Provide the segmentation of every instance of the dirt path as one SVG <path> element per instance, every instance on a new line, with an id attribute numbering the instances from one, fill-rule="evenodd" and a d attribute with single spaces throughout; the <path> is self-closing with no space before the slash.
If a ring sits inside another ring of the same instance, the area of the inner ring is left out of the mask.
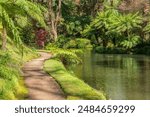
<path id="1" fill-rule="evenodd" d="M 40 58 L 34 59 L 31 61 L 26 63 L 23 68 L 23 72 L 25 80 L 25 84 L 27 87 L 29 91 L 28 99 L 33 100 L 64 100 L 65 98 L 64 94 L 61 89 L 60 87 L 55 80 L 51 77 L 45 72 L 43 70 L 43 64 L 45 60 L 50 58 L 51 56 L 50 54 L 42 52 L 38 52 L 42 55 L 41 56 Z"/>

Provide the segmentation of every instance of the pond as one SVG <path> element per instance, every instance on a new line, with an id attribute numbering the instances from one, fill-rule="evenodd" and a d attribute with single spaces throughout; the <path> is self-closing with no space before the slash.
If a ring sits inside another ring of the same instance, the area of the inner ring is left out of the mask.
<path id="1" fill-rule="evenodd" d="M 77 77 L 81 78 L 81 79 L 92 87 L 98 90 L 102 90 L 106 95 L 108 99 L 117 100 L 146 100 L 150 99 L 150 57 L 141 55 L 121 55 L 115 54 L 117 55 L 107 54 L 98 54 L 88 51 L 86 51 L 82 57 L 83 60 L 83 64 L 72 66 L 71 65 L 71 69 Z"/>

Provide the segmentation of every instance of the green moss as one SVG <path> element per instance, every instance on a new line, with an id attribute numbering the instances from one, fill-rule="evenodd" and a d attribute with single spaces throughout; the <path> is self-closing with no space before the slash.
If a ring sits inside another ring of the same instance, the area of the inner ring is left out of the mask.
<path id="1" fill-rule="evenodd" d="M 88 85 L 78 78 L 73 76 L 67 72 L 67 71 L 61 62 L 60 62 L 56 60 L 47 60 L 44 65 L 45 72 L 46 70 L 50 75 L 56 79 L 56 80 L 60 85 L 64 92 L 67 96 L 67 99 L 80 99 L 97 100 L 106 99 L 102 92 L 96 90 L 92 88 Z"/>

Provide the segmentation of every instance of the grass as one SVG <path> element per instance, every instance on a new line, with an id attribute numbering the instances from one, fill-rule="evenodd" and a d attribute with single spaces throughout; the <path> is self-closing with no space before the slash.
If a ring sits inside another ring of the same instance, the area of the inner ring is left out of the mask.
<path id="1" fill-rule="evenodd" d="M 20 50 L 14 46 L 14 44 L 10 41 L 7 45 L 7 51 L 1 51 L 0 49 L 0 99 L 7 100 L 13 100 L 20 99 L 24 99 L 28 93 L 28 92 L 24 84 L 23 77 L 21 75 L 21 67 L 23 63 L 32 59 L 33 58 L 37 57 L 37 54 L 33 51 L 30 49 L 26 47 L 24 47 L 24 55 L 22 58 L 22 54 Z"/>
<path id="2" fill-rule="evenodd" d="M 51 76 L 55 78 L 56 80 L 60 85 L 65 94 L 66 94 L 67 98 L 67 99 L 72 100 L 102 100 L 106 99 L 103 93 L 94 89 L 88 85 L 78 78 L 73 76 L 70 74 L 68 72 L 65 68 L 63 64 L 59 61 L 51 59 L 49 60 L 47 60 L 44 64 L 44 70 L 48 72 Z"/>

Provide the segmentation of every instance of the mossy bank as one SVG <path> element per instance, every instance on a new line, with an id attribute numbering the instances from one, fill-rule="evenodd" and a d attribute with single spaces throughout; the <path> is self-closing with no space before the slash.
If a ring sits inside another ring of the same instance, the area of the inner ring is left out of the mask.
<path id="1" fill-rule="evenodd" d="M 28 61 L 33 58 L 37 56 L 37 54 L 35 52 L 28 48 L 24 46 L 24 48 L 22 52 L 17 48 L 15 47 L 13 42 L 9 42 L 7 45 L 7 50 L 5 51 L 0 50 L 0 99 L 9 100 L 24 99 L 28 93 L 27 89 L 25 87 L 22 75 L 21 68 L 22 64 L 27 61 Z"/>
<path id="2" fill-rule="evenodd" d="M 47 60 L 44 64 L 44 70 L 49 73 L 52 77 L 56 79 L 56 80 L 60 85 L 65 94 L 66 94 L 67 98 L 67 99 L 74 100 L 83 100 L 81 99 L 86 100 L 104 100 L 106 99 L 103 93 L 92 88 L 88 85 L 78 78 L 74 76 L 73 76 L 66 70 L 64 66 L 61 62 L 56 60 L 50 59 L 51 60 Z"/>

